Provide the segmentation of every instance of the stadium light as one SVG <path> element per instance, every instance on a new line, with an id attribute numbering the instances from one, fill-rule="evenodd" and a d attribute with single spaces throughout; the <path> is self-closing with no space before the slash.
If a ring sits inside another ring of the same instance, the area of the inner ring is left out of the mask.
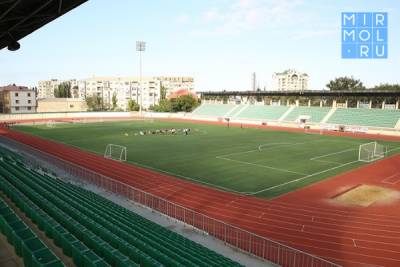
<path id="1" fill-rule="evenodd" d="M 140 52 L 139 53 L 140 74 L 140 98 L 139 113 L 140 117 L 142 114 L 143 96 L 142 83 L 142 52 L 144 52 L 146 47 L 146 42 L 142 41 L 136 41 L 136 51 Z"/>

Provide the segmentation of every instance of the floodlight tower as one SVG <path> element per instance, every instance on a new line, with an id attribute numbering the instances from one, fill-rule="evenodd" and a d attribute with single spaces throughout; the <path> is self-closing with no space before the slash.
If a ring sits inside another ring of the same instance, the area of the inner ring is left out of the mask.
<path id="1" fill-rule="evenodd" d="M 137 41 L 136 44 L 136 51 L 140 52 L 139 53 L 140 74 L 140 100 L 139 111 L 139 115 L 142 116 L 143 95 L 142 84 L 142 52 L 146 51 L 145 50 L 146 44 L 146 42 L 142 41 Z"/>

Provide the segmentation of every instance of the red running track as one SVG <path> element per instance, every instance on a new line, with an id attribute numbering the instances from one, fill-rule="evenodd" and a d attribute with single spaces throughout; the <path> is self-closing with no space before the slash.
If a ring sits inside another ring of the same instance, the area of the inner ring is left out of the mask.
<path id="1" fill-rule="evenodd" d="M 346 266 L 364 266 L 368 264 L 375 266 L 400 266 L 400 198 L 392 202 L 374 204 L 367 208 L 363 208 L 339 206 L 328 200 L 340 191 L 361 183 L 377 184 L 396 189 L 400 189 L 400 183 L 395 183 L 396 174 L 400 173 L 400 155 L 391 157 L 329 179 L 290 193 L 270 201 L 235 194 L 221 191 L 135 166 L 106 159 L 101 156 L 48 140 L 26 134 L 3 129 L 0 133 L 15 140 L 51 154 L 58 157 L 169 200 L 212 217 L 265 237 L 273 239 L 288 245 Z"/>

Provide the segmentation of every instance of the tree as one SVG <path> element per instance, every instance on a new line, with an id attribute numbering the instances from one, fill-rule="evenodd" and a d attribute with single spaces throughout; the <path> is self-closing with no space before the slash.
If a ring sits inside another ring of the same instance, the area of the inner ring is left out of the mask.
<path id="1" fill-rule="evenodd" d="M 389 84 L 385 83 L 387 84 L 382 84 L 378 85 L 373 88 L 375 90 L 379 90 L 396 91 L 400 91 L 400 85 L 398 84 Z"/>
<path id="2" fill-rule="evenodd" d="M 160 101 L 158 105 L 154 105 L 150 106 L 150 110 L 152 110 L 158 112 L 171 112 L 172 110 L 172 108 L 171 101 L 170 101 L 166 99 Z"/>
<path id="3" fill-rule="evenodd" d="M 71 84 L 68 82 L 64 82 L 60 84 L 59 84 L 57 88 L 55 89 L 54 90 L 54 96 L 57 98 L 71 98 Z"/>
<path id="4" fill-rule="evenodd" d="M 129 99 L 128 102 L 128 111 L 139 111 L 140 107 L 139 106 L 136 102 L 135 100 L 131 99 Z"/>
<path id="5" fill-rule="evenodd" d="M 191 111 L 197 106 L 198 102 L 192 95 L 181 95 L 183 96 L 179 96 L 176 100 L 178 108 L 177 112 L 178 111 L 190 112 Z"/>
<path id="6" fill-rule="evenodd" d="M 101 104 L 102 100 L 100 96 L 92 96 L 90 97 L 86 97 L 86 102 L 89 111 L 97 111 L 101 110 Z"/>
<path id="7" fill-rule="evenodd" d="M 198 100 L 191 95 L 182 95 L 177 98 L 160 100 L 159 104 L 157 105 L 151 105 L 150 109 L 157 112 L 181 112 L 179 111 L 189 112 L 193 110 L 199 103 Z"/>
<path id="8" fill-rule="evenodd" d="M 360 80 L 356 79 L 353 78 L 355 77 L 350 77 L 344 76 L 346 77 L 339 77 L 332 80 L 326 85 L 331 91 L 345 90 L 349 91 L 354 90 L 364 90 L 365 88 L 363 84 Z"/>
<path id="9" fill-rule="evenodd" d="M 117 97 L 115 93 L 114 93 L 112 97 L 112 108 L 114 111 L 117 107 Z"/>
<path id="10" fill-rule="evenodd" d="M 166 97 L 167 89 L 162 85 L 161 84 L 160 91 L 160 99 L 162 100 L 166 99 Z"/>

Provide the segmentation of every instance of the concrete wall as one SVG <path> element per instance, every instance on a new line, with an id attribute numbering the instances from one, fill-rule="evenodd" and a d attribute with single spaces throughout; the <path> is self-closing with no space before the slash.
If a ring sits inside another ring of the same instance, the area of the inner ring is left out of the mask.
<path id="1" fill-rule="evenodd" d="M 60 98 L 58 99 L 39 99 L 37 102 L 38 106 L 37 107 L 37 112 L 39 113 L 60 112 L 80 112 L 87 111 L 87 106 L 85 100 L 75 99 Z"/>

